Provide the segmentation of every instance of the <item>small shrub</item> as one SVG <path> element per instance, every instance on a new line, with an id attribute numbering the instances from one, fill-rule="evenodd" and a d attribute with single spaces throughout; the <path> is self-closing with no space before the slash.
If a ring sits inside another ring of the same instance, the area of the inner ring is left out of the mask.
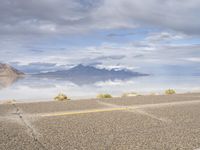
<path id="1" fill-rule="evenodd" d="M 65 95 L 61 93 L 59 95 L 54 98 L 54 100 L 59 101 L 65 101 L 70 99 Z"/>
<path id="2" fill-rule="evenodd" d="M 4 103 L 2 104 L 11 104 L 16 103 L 16 100 L 7 100 L 2 102 Z"/>
<path id="3" fill-rule="evenodd" d="M 151 92 L 149 95 L 152 96 L 158 95 L 158 93 Z"/>
<path id="4" fill-rule="evenodd" d="M 176 94 L 176 91 L 172 89 L 169 89 L 165 91 L 165 94 L 168 95 Z"/>
<path id="5" fill-rule="evenodd" d="M 101 98 L 102 99 L 107 98 L 111 98 L 113 97 L 109 94 L 100 94 L 96 96 L 98 97 L 96 98 Z"/>
<path id="6" fill-rule="evenodd" d="M 125 93 L 121 96 L 124 97 L 130 97 L 139 96 L 139 94 L 135 92 L 131 92 L 129 93 Z"/>

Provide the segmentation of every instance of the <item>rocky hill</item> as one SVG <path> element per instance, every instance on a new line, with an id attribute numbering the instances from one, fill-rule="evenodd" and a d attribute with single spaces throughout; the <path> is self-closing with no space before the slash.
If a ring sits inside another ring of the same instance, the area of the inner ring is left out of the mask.
<path id="1" fill-rule="evenodd" d="M 0 63 L 0 77 L 6 77 L 4 76 L 11 77 L 23 76 L 24 74 L 25 73 L 21 72 L 18 70 L 7 64 Z"/>

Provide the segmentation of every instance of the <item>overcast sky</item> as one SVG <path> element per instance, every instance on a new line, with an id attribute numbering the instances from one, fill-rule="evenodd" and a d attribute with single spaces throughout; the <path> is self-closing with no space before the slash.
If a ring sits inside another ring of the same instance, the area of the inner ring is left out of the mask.
<path id="1" fill-rule="evenodd" d="M 165 66 L 175 66 L 195 68 L 199 68 L 200 62 L 200 0 L 0 0 L 0 62 L 9 63 L 21 69 L 40 71 L 53 70 L 67 68 L 81 63 L 87 65 L 91 65 L 104 68 L 125 68 L 135 70 L 142 70 L 146 71 L 150 68 L 157 67 L 157 71 Z"/>

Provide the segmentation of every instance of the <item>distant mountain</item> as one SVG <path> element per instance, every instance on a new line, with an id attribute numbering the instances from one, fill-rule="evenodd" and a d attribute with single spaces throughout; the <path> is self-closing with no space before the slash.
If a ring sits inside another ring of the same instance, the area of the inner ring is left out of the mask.
<path id="1" fill-rule="evenodd" d="M 5 88 L 12 85 L 15 82 L 25 74 L 21 72 L 9 65 L 8 64 L 4 64 L 0 63 L 0 89 Z"/>
<path id="2" fill-rule="evenodd" d="M 0 77 L 15 77 L 24 75 L 25 74 L 21 72 L 11 66 L 7 64 L 4 64 L 0 63 Z"/>
<path id="3" fill-rule="evenodd" d="M 116 70 L 112 69 L 112 70 L 103 69 L 99 69 L 92 66 L 85 66 L 80 64 L 80 65 L 74 67 L 68 70 L 61 70 L 53 72 L 41 73 L 33 76 L 41 77 L 62 79 L 68 80 L 74 83 L 79 85 L 88 84 L 94 83 L 100 81 L 113 80 L 117 79 L 122 80 L 130 79 L 130 78 L 142 76 L 146 76 L 148 74 L 137 73 L 139 72 L 134 72 L 127 70 Z"/>

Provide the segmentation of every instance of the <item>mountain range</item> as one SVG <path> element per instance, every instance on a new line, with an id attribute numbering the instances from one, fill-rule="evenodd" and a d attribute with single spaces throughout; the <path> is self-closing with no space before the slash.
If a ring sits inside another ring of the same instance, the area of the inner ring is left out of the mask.
<path id="1" fill-rule="evenodd" d="M 109 70 L 105 69 L 101 69 L 91 66 L 85 66 L 81 64 L 67 70 L 62 70 L 51 72 L 36 74 L 33 76 L 38 77 L 53 78 L 62 79 L 62 80 L 64 79 L 72 82 L 79 85 L 88 84 L 94 83 L 99 81 L 114 80 L 118 79 L 119 80 L 124 80 L 129 79 L 135 77 L 144 76 L 148 75 L 146 74 L 135 72 L 128 70 L 117 70 L 113 69 Z"/>
<path id="2" fill-rule="evenodd" d="M 60 70 L 52 72 L 41 73 L 33 74 L 27 77 L 34 81 L 37 81 L 39 77 L 40 78 L 47 78 L 53 80 L 69 81 L 75 84 L 79 85 L 92 84 L 100 81 L 115 80 L 126 80 L 135 77 L 144 76 L 148 75 L 142 73 L 130 71 L 131 70 L 117 70 L 113 69 L 109 70 L 105 69 L 101 69 L 91 66 L 85 66 L 81 64 L 67 70 Z M 12 82 L 25 75 L 24 73 L 18 70 L 7 64 L 4 64 L 0 63 L 0 84 L 4 86 L 8 84 L 8 83 L 11 84 L 7 81 L 12 81 Z"/>

